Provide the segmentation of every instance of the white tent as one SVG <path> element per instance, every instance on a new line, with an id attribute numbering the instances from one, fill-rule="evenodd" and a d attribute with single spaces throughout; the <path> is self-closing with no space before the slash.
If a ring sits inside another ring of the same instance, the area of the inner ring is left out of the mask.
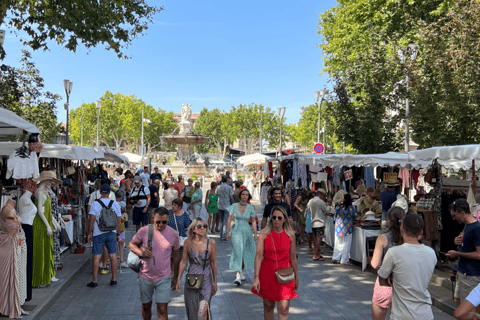
<path id="1" fill-rule="evenodd" d="M 127 152 L 126 152 L 121 155 L 127 158 L 129 162 L 134 163 L 142 163 L 142 156 L 135 154 Z"/>
<path id="2" fill-rule="evenodd" d="M 129 161 L 127 157 L 116 152 L 110 149 L 105 148 L 101 148 L 104 153 L 104 157 L 97 160 L 102 160 L 111 162 L 124 163 L 129 163 Z"/>
<path id="3" fill-rule="evenodd" d="M 259 153 L 255 153 L 255 154 L 246 155 L 238 158 L 236 161 L 239 165 L 240 164 L 244 166 L 247 166 L 264 165 L 266 160 L 266 159 L 270 158 L 267 156 Z"/>
<path id="4" fill-rule="evenodd" d="M 1 108 L 0 109 L 0 135 L 17 135 L 29 133 L 40 133 L 40 130 L 34 125 L 28 122 L 11 111 Z"/>
<path id="5" fill-rule="evenodd" d="M 478 144 L 476 145 L 465 145 L 453 146 L 435 147 L 421 150 L 411 151 L 408 155 L 410 160 L 414 161 L 417 160 L 431 161 L 435 159 L 442 161 L 470 161 L 475 160 L 480 161 L 480 145 Z"/>
<path id="6" fill-rule="evenodd" d="M 84 147 L 67 145 L 53 144 L 43 144 L 42 150 L 39 157 L 48 158 L 52 158 L 72 160 L 84 160 L 91 161 L 97 159 L 101 159 L 105 156 L 103 150 L 90 147 Z M 5 156 L 9 156 L 18 148 L 22 146 L 22 142 L 2 142 L 0 145 L 0 155 Z"/>

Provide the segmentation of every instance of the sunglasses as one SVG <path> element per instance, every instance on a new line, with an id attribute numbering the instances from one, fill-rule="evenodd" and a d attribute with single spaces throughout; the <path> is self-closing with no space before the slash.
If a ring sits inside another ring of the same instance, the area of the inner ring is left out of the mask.
<path id="1" fill-rule="evenodd" d="M 169 222 L 167 221 L 161 220 L 163 221 L 155 221 L 155 224 L 158 225 L 162 224 L 166 224 Z"/>
<path id="2" fill-rule="evenodd" d="M 207 224 L 203 224 L 202 226 L 202 224 L 199 224 L 195 226 L 197 227 L 195 228 L 200 229 L 202 228 L 207 229 L 208 227 L 208 225 Z"/>
<path id="3" fill-rule="evenodd" d="M 272 216 L 271 218 L 272 220 L 276 220 L 280 221 L 283 220 L 283 216 Z"/>

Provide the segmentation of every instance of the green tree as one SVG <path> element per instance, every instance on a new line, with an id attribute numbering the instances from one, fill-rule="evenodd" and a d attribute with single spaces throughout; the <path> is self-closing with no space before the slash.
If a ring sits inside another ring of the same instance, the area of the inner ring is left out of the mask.
<path id="1" fill-rule="evenodd" d="M 196 145 L 194 149 L 196 152 L 205 153 L 221 153 L 224 148 L 225 143 L 225 139 L 229 140 L 227 136 L 229 132 L 225 132 L 224 130 L 226 127 L 224 124 L 226 117 L 221 113 L 219 109 L 214 109 L 210 111 L 204 107 L 201 111 L 198 119 L 196 120 L 194 128 L 194 132 L 203 135 L 210 137 L 210 142 L 206 144 L 200 145 Z"/>
<path id="2" fill-rule="evenodd" d="M 37 1 L 31 0 L 1 0 L 0 5 L 0 25 L 4 24 L 14 32 L 22 34 L 21 38 L 23 43 L 35 50 L 39 49 L 48 50 L 49 40 L 53 40 L 68 50 L 75 52 L 80 42 L 87 48 L 95 47 L 100 44 L 105 45 L 106 50 L 113 50 L 120 57 L 127 58 L 123 51 L 139 35 L 143 35 L 148 28 L 148 24 L 153 22 L 153 16 L 164 8 L 149 6 L 145 0 L 108 0 L 100 1 L 78 0 L 74 1 L 66 0 Z M 0 59 L 6 53 L 1 48 Z"/>

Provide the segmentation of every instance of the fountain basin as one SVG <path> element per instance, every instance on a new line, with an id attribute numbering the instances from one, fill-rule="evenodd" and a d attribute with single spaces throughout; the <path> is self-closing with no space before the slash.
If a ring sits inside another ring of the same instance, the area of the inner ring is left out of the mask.
<path id="1" fill-rule="evenodd" d="M 209 142 L 210 141 L 210 137 L 206 136 L 193 134 L 183 135 L 175 135 L 172 134 L 168 135 L 163 135 L 161 138 L 164 142 L 179 145 L 189 145 L 204 144 Z"/>

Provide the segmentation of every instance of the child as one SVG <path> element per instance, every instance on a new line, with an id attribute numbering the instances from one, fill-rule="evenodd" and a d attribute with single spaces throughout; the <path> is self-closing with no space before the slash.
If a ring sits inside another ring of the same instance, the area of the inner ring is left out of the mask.
<path id="1" fill-rule="evenodd" d="M 126 195 L 124 190 L 120 189 L 118 190 L 117 190 L 115 194 L 117 203 L 118 203 L 121 209 L 122 216 L 121 221 L 121 226 L 119 238 L 119 254 L 121 267 L 123 267 L 127 268 L 128 266 L 124 259 L 124 254 L 125 234 L 125 230 L 126 224 L 128 220 L 128 216 L 126 212 L 126 202 L 124 201 L 125 195 Z"/>

